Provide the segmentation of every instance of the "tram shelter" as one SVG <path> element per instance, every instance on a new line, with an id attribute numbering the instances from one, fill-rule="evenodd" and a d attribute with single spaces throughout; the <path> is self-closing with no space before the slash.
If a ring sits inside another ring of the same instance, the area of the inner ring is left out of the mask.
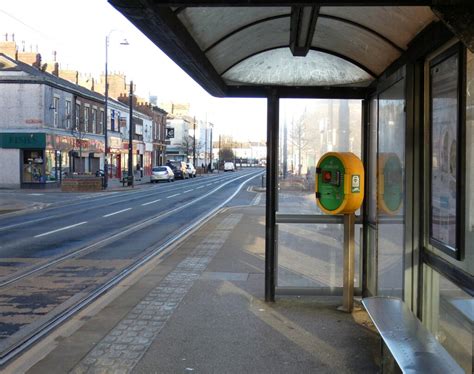
<path id="1" fill-rule="evenodd" d="M 284 155 L 285 130 L 280 119 L 282 100 L 299 99 L 338 100 L 354 100 L 360 111 L 360 153 L 366 170 L 364 204 L 358 215 L 358 265 L 355 293 L 363 297 L 378 296 L 401 300 L 404 306 L 432 335 L 463 371 L 472 372 L 472 324 L 474 320 L 474 11 L 471 1 L 415 0 L 329 0 L 317 2 L 305 1 L 262 0 L 176 1 L 108 0 L 114 6 L 209 93 L 218 97 L 244 97 L 267 99 L 267 145 L 265 287 L 265 301 L 276 301 L 280 294 L 304 294 L 337 295 L 342 293 L 342 284 L 337 282 L 313 281 L 304 274 L 304 263 L 312 255 L 301 248 L 315 243 L 297 239 L 309 230 L 315 237 L 328 228 L 342 231 L 342 217 L 322 215 L 318 210 L 292 209 L 285 199 L 290 194 L 295 204 L 300 204 L 302 196 L 284 188 L 288 165 Z M 336 137 L 350 137 L 340 126 Z M 339 122 L 343 119 L 344 109 L 339 108 Z M 290 230 L 294 234 L 291 241 L 286 236 Z M 324 260 L 312 262 L 324 266 Z M 308 190 L 304 199 L 314 193 Z"/>

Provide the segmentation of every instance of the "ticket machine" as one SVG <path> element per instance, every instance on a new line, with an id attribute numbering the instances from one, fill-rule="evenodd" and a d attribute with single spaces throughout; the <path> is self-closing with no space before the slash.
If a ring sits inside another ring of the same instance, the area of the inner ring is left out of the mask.
<path id="1" fill-rule="evenodd" d="M 364 169 L 361 161 L 355 154 L 348 152 L 330 152 L 323 155 L 317 164 L 315 189 L 317 204 L 324 213 L 334 215 L 343 215 L 344 231 L 344 258 L 343 281 L 343 304 L 339 309 L 346 312 L 351 312 L 353 308 L 354 278 L 354 256 L 355 246 L 354 242 L 355 230 L 355 211 L 360 208 L 364 195 Z"/>
<path id="2" fill-rule="evenodd" d="M 357 156 L 350 152 L 329 152 L 322 156 L 318 163 L 316 171 L 317 179 L 315 184 L 317 204 L 324 213 L 329 214 L 350 214 L 355 212 L 362 204 L 364 193 L 364 170 L 362 162 Z"/>

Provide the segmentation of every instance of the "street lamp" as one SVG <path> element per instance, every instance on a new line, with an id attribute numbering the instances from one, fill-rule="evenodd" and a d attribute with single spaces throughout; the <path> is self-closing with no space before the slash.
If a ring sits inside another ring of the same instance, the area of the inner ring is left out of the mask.
<path id="1" fill-rule="evenodd" d="M 133 81 L 130 81 L 129 104 L 129 134 L 128 157 L 128 181 L 127 185 L 134 187 L 133 164 L 133 139 L 134 135 L 133 112 Z"/>
<path id="2" fill-rule="evenodd" d="M 113 29 L 106 35 L 105 42 L 105 90 L 104 94 L 105 98 L 104 109 L 104 134 L 105 140 L 104 161 L 104 189 L 106 189 L 108 185 L 108 87 L 108 49 L 110 36 L 113 32 L 118 30 Z M 125 38 L 119 45 L 129 45 L 128 41 Z"/>

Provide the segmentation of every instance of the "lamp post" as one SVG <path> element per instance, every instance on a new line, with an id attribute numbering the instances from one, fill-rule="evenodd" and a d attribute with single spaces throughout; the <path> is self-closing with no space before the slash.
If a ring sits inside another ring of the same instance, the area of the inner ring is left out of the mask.
<path id="1" fill-rule="evenodd" d="M 193 166 L 196 167 L 196 119 L 194 115 L 193 122 Z"/>
<path id="2" fill-rule="evenodd" d="M 113 32 L 118 30 L 113 29 L 106 35 L 105 42 L 105 85 L 104 94 L 105 98 L 104 109 L 104 136 L 105 140 L 104 161 L 104 189 L 106 189 L 108 185 L 108 87 L 108 49 L 110 36 Z M 128 41 L 125 38 L 119 45 L 129 45 Z"/>
<path id="3" fill-rule="evenodd" d="M 128 154 L 128 185 L 133 187 L 134 183 L 133 166 L 133 134 L 134 130 L 133 117 L 133 81 L 130 82 L 129 103 L 129 144 L 128 149 L 129 153 Z"/>
<path id="4" fill-rule="evenodd" d="M 213 131 L 213 124 L 210 124 L 210 157 L 211 173 L 212 171 L 213 153 L 213 141 L 212 137 Z"/>

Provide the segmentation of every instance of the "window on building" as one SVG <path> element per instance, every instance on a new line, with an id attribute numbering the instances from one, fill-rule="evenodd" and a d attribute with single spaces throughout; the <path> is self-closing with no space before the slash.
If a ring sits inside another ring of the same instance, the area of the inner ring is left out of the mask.
<path id="1" fill-rule="evenodd" d="M 100 110 L 99 125 L 97 130 L 97 134 L 103 134 L 104 132 L 104 110 Z"/>
<path id="2" fill-rule="evenodd" d="M 59 123 L 59 97 L 54 97 L 53 100 L 53 123 L 54 127 L 58 127 Z"/>
<path id="3" fill-rule="evenodd" d="M 91 132 L 91 127 L 89 119 L 90 115 L 90 108 L 86 106 L 85 108 L 84 106 L 84 127 L 85 131 L 90 132 Z"/>
<path id="4" fill-rule="evenodd" d="M 111 110 L 111 124 L 109 129 L 112 131 L 115 131 L 115 120 L 116 112 L 115 110 Z"/>
<path id="5" fill-rule="evenodd" d="M 75 111 L 75 129 L 79 131 L 82 131 L 83 129 L 83 127 L 81 123 L 80 124 L 80 119 L 81 105 L 77 103 L 76 102 Z"/>
<path id="6" fill-rule="evenodd" d="M 92 112 L 92 133 L 96 133 L 97 129 L 97 109 L 93 109 Z"/>
<path id="7" fill-rule="evenodd" d="M 66 127 L 67 129 L 71 128 L 71 113 L 72 105 L 71 101 L 67 100 L 66 103 L 66 123 Z"/>

